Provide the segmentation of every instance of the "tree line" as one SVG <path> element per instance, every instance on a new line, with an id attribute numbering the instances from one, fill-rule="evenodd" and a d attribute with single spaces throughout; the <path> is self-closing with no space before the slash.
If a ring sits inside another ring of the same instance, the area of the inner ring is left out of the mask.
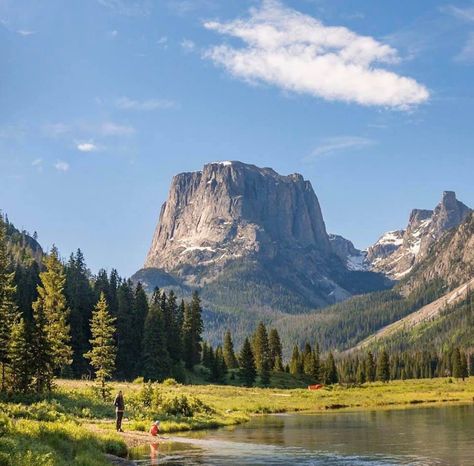
<path id="1" fill-rule="evenodd" d="M 108 273 L 102 269 L 95 277 L 90 274 L 80 249 L 63 263 L 56 248 L 43 256 L 40 265 L 16 246 L 14 257 L 6 235 L 7 229 L 0 216 L 0 342 L 1 390 L 46 392 L 51 389 L 54 376 L 96 378 L 105 397 L 105 381 L 113 377 L 127 381 L 142 376 L 147 380 L 160 381 L 170 377 L 185 381 L 186 370 L 191 371 L 198 365 L 205 368 L 207 381 L 213 382 L 269 385 L 274 374 L 286 372 L 302 381 L 314 384 L 361 383 L 368 381 L 448 376 L 463 378 L 474 374 L 474 357 L 457 346 L 441 352 L 380 350 L 375 358 L 373 352 L 343 356 L 329 352 L 323 358 L 318 344 L 295 345 L 288 363 L 284 364 L 282 342 L 277 329 L 268 329 L 261 321 L 254 333 L 245 338 L 239 352 L 235 352 L 231 331 L 225 332 L 222 345 L 213 348 L 208 342 L 202 342 L 203 323 L 200 296 L 195 292 L 190 301 L 179 300 L 174 292 L 156 289 L 149 298 L 142 285 L 121 278 L 115 269 Z"/>

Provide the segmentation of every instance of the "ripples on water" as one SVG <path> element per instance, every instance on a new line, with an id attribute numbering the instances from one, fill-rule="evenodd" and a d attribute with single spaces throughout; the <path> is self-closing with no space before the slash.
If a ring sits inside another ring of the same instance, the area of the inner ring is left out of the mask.
<path id="1" fill-rule="evenodd" d="M 132 452 L 141 466 L 157 465 L 249 466 L 398 466 L 402 465 L 423 466 L 474 466 L 474 405 L 437 408 L 420 408 L 409 410 L 375 411 L 313 415 L 263 416 L 237 427 L 221 429 L 206 433 L 189 433 L 190 438 L 173 437 L 163 442 L 145 446 Z"/>
<path id="2" fill-rule="evenodd" d="M 384 455 L 375 455 L 370 457 L 358 456 L 345 456 L 332 453 L 308 451 L 302 448 L 220 441 L 216 440 L 192 440 L 187 444 L 181 444 L 179 450 L 176 454 L 158 453 L 156 459 L 150 460 L 147 448 L 140 455 L 140 450 L 136 450 L 136 456 L 148 458 L 140 460 L 135 460 L 140 466 L 158 465 L 169 466 L 173 465 L 192 466 L 196 465 L 217 466 L 255 466 L 259 465 L 272 466 L 320 466 L 324 465 L 333 466 L 398 466 L 402 465 L 423 466 L 432 466 L 443 463 L 428 459 L 404 456 L 388 457 Z M 178 438 L 179 444 L 184 440 Z"/>

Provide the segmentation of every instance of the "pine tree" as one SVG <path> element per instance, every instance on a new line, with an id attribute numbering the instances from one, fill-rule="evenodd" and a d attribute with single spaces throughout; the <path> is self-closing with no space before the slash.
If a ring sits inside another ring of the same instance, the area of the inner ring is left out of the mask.
<path id="1" fill-rule="evenodd" d="M 6 367 L 8 363 L 8 349 L 13 325 L 18 316 L 18 311 L 14 300 L 16 291 L 16 287 L 14 281 L 15 277 L 15 273 L 8 270 L 9 265 L 8 261 L 5 229 L 3 223 L 3 219 L 0 215 L 0 363 L 2 367 L 1 376 L 2 378 L 1 391 L 5 391 L 6 387 Z"/>
<path id="2" fill-rule="evenodd" d="M 290 361 L 289 370 L 291 375 L 296 376 L 301 375 L 303 371 L 300 354 L 299 350 L 297 345 L 295 345 L 293 349 L 292 356 Z"/>
<path id="3" fill-rule="evenodd" d="M 90 282 L 90 274 L 87 269 L 82 252 L 79 248 L 75 255 L 72 254 L 65 268 L 66 280 L 64 290 L 68 307 L 70 311 L 71 343 L 73 351 L 73 362 L 71 368 L 77 378 L 88 371 L 88 365 L 82 355 L 90 349 L 90 333 L 89 322 L 92 315 L 92 310 L 95 302 L 94 295 Z"/>
<path id="4" fill-rule="evenodd" d="M 267 331 L 263 322 L 260 322 L 254 335 L 253 342 L 253 350 L 257 371 L 264 386 L 268 385 L 270 381 L 270 371 L 272 368 L 271 366 L 270 351 Z"/>
<path id="5" fill-rule="evenodd" d="M 118 302 L 116 326 L 117 330 L 116 338 L 117 344 L 117 351 L 116 366 L 117 376 L 124 379 L 131 379 L 137 375 L 135 371 L 137 363 L 137 359 L 141 353 L 141 348 L 142 342 L 136 340 L 134 325 L 134 285 L 128 280 L 122 282 L 119 286 L 117 292 L 117 300 Z"/>
<path id="6" fill-rule="evenodd" d="M 387 352 L 384 348 L 380 354 L 377 363 L 376 375 L 378 381 L 387 382 L 390 380 L 390 366 L 389 357 Z"/>
<path id="7" fill-rule="evenodd" d="M 59 254 L 57 248 L 53 247 L 49 255 L 45 256 L 44 263 L 46 270 L 40 273 L 41 284 L 38 288 L 38 298 L 33 305 L 33 309 L 41 308 L 46 320 L 46 333 L 50 348 L 53 368 L 60 371 L 72 363 L 73 352 L 70 344 L 71 340 L 70 329 L 68 322 L 70 312 L 67 308 L 64 292 L 65 280 L 66 282 L 64 268 L 59 259 Z"/>
<path id="8" fill-rule="evenodd" d="M 282 353 L 282 346 L 279 334 L 276 328 L 272 328 L 269 334 L 269 338 L 270 356 L 271 360 L 270 364 L 272 369 L 278 372 L 283 370 L 282 361 L 283 360 Z"/>
<path id="9" fill-rule="evenodd" d="M 464 382 L 465 378 L 469 377 L 468 363 L 466 355 L 464 352 L 460 352 L 461 362 L 460 366 L 461 370 L 461 377 Z"/>
<path id="10" fill-rule="evenodd" d="M 356 377 L 357 383 L 361 384 L 365 383 L 367 379 L 366 372 L 366 367 L 365 369 L 366 364 L 364 360 L 359 360 Z"/>
<path id="11" fill-rule="evenodd" d="M 189 370 L 193 369 L 194 365 L 199 363 L 201 359 L 201 334 L 203 329 L 202 314 L 202 310 L 198 293 L 194 291 L 191 303 L 186 305 L 185 306 L 182 334 L 183 332 L 183 358 L 186 366 Z"/>
<path id="12" fill-rule="evenodd" d="M 330 352 L 326 361 L 325 380 L 326 384 L 334 384 L 338 383 L 339 378 L 333 354 Z"/>
<path id="13" fill-rule="evenodd" d="M 376 377 L 376 368 L 374 359 L 373 355 L 369 350 L 365 363 L 365 372 L 367 381 L 372 382 L 374 382 Z"/>
<path id="14" fill-rule="evenodd" d="M 226 367 L 230 369 L 234 369 L 238 367 L 238 363 L 234 351 L 233 343 L 231 333 L 228 329 L 225 333 L 224 337 L 223 356 L 225 361 Z"/>
<path id="15" fill-rule="evenodd" d="M 311 376 L 314 370 L 314 361 L 313 356 L 312 349 L 309 343 L 306 343 L 303 352 L 302 356 L 303 366 L 303 371 L 305 375 Z"/>
<path id="16" fill-rule="evenodd" d="M 320 353 L 319 346 L 320 345 L 316 344 L 313 353 L 313 371 L 311 375 L 314 380 L 314 382 L 318 383 L 321 382 L 321 366 Z"/>
<path id="17" fill-rule="evenodd" d="M 33 354 L 31 354 L 31 347 L 29 343 L 29 336 L 25 320 L 23 318 L 13 324 L 8 350 L 8 356 L 11 369 L 11 373 L 12 379 L 11 388 L 13 392 L 18 392 L 25 393 L 29 391 L 32 381 L 32 376 L 31 371 Z"/>
<path id="18" fill-rule="evenodd" d="M 54 361 L 48 329 L 48 321 L 45 314 L 42 300 L 37 300 L 33 306 L 33 325 L 31 341 L 31 353 L 35 356 L 32 360 L 32 369 L 33 383 L 37 393 L 42 393 L 47 390 L 51 390 L 54 373 Z"/>
<path id="19" fill-rule="evenodd" d="M 180 311 L 177 302 L 177 298 L 173 290 L 170 290 L 166 307 L 166 316 L 167 322 L 165 325 L 165 330 L 167 338 L 167 346 L 170 357 L 176 363 L 180 361 L 181 357 L 181 334 L 179 326 L 180 314 L 179 316 Z"/>
<path id="20" fill-rule="evenodd" d="M 155 381 L 161 381 L 170 374 L 170 358 L 167 350 L 163 327 L 161 308 L 155 294 L 155 299 L 153 299 L 146 318 L 144 331 L 143 346 L 143 366 L 145 379 Z"/>
<path id="21" fill-rule="evenodd" d="M 92 337 L 90 341 L 91 345 L 91 350 L 83 355 L 85 358 L 90 360 L 91 365 L 95 371 L 95 380 L 99 385 L 102 397 L 105 401 L 109 393 L 106 383 L 112 376 L 115 366 L 116 352 L 116 348 L 114 339 L 116 318 L 112 317 L 108 310 L 108 308 L 104 293 L 101 293 L 99 300 L 93 312 L 90 324 Z"/>
<path id="22" fill-rule="evenodd" d="M 251 345 L 248 338 L 246 338 L 243 345 L 240 353 L 239 362 L 239 373 L 240 377 L 243 381 L 245 386 L 250 387 L 254 384 L 256 376 L 256 369 L 254 357 L 252 350 Z"/>
<path id="23" fill-rule="evenodd" d="M 455 378 L 461 378 L 462 376 L 462 366 L 460 350 L 457 346 L 452 352 L 451 358 L 452 372 L 452 376 Z"/>
<path id="24" fill-rule="evenodd" d="M 135 356 L 134 354 L 135 364 L 135 374 L 143 374 L 143 362 L 142 357 L 145 326 L 145 322 L 149 311 L 149 305 L 146 293 L 140 281 L 136 286 L 135 290 L 133 319 L 134 337 L 138 343 L 134 346 Z"/>

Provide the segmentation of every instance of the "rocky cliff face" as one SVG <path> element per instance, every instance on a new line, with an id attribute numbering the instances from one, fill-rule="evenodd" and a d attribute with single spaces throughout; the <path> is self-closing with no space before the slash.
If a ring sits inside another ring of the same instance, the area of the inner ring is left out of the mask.
<path id="1" fill-rule="evenodd" d="M 419 286 L 424 283 L 439 279 L 448 286 L 448 289 L 452 289 L 470 280 L 474 277 L 474 213 L 471 211 L 466 215 L 461 223 L 457 227 L 453 228 L 442 234 L 439 240 L 431 244 L 423 260 L 417 263 L 412 272 L 406 279 L 401 282 L 402 289 L 406 293 Z"/>
<path id="2" fill-rule="evenodd" d="M 220 296 L 239 282 L 244 291 L 250 284 L 249 294 L 259 286 L 282 295 L 286 292 L 300 297 L 310 309 L 345 299 L 355 291 L 349 276 L 350 270 L 334 251 L 327 233 L 318 200 L 310 183 L 298 174 L 283 176 L 268 168 L 261 168 L 239 162 L 220 162 L 205 165 L 202 171 L 177 175 L 173 179 L 167 200 L 162 207 L 159 220 L 145 264 L 145 268 L 137 276 L 151 285 L 154 270 L 160 270 L 180 279 L 185 285 L 195 287 L 208 287 Z M 260 305 L 273 307 L 270 298 Z M 265 296 L 266 292 L 261 291 L 260 295 Z"/>
<path id="3" fill-rule="evenodd" d="M 330 250 L 329 242 L 319 204 L 310 183 L 300 175 L 281 176 L 271 169 L 262 169 L 235 161 L 207 164 L 202 171 L 177 175 L 173 179 L 168 198 L 161 210 L 160 218 L 146 262 L 144 267 L 156 267 L 171 271 L 178 271 L 189 279 L 199 281 L 199 276 L 193 277 L 188 265 L 219 268 L 229 260 L 258 255 L 273 259 L 282 248 L 315 248 L 322 255 L 327 255 Z"/>
<path id="4" fill-rule="evenodd" d="M 451 191 L 445 191 L 441 200 L 434 210 L 424 210 L 416 209 L 411 212 L 407 229 L 389 232 L 385 234 L 372 246 L 367 251 L 367 261 L 372 269 L 385 274 L 394 279 L 400 279 L 404 277 L 412 270 L 414 266 L 427 256 L 430 248 L 445 232 L 459 225 L 465 220 L 471 209 L 456 199 L 455 193 Z"/>

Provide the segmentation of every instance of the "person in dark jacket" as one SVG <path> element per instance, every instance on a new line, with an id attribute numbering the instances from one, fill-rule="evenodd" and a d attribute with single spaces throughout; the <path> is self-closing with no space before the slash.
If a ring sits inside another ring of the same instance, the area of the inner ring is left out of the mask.
<path id="1" fill-rule="evenodd" d="M 124 414 L 125 407 L 123 393 L 122 395 L 122 391 L 119 391 L 114 401 L 114 404 L 116 412 L 116 428 L 117 432 L 123 432 L 122 427 L 122 421 Z"/>

